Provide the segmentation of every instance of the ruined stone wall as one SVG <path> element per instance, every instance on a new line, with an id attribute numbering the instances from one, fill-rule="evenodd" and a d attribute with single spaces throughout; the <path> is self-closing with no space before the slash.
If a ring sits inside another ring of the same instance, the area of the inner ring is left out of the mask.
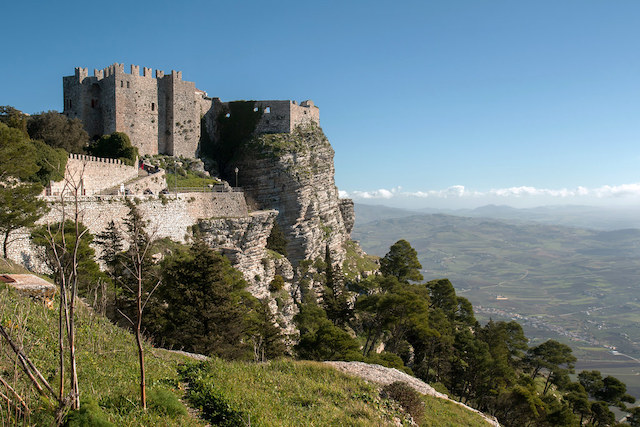
<path id="1" fill-rule="evenodd" d="M 299 125 L 307 125 L 313 122 L 319 126 L 319 108 L 314 105 L 312 101 L 308 100 L 299 104 L 295 101 L 285 100 L 261 100 L 259 101 L 248 101 L 253 103 L 255 112 L 261 111 L 261 116 L 256 126 L 255 130 L 255 134 L 290 133 Z M 208 120 L 215 120 L 219 112 L 229 111 L 228 102 L 219 102 L 219 99 L 215 98 L 214 105 L 209 116 Z"/>
<path id="2" fill-rule="evenodd" d="M 79 186 L 81 194 L 86 195 L 91 195 L 96 194 L 137 177 L 138 173 L 136 166 L 129 166 L 117 159 L 103 158 L 74 154 L 70 154 L 67 163 L 65 173 L 65 180 L 58 182 L 52 182 L 45 191 L 47 195 L 56 196 L 68 191 L 65 187 L 67 181 Z"/>
<path id="3" fill-rule="evenodd" d="M 319 113 L 319 108 L 314 105 L 313 101 L 309 100 L 305 100 L 298 105 L 293 100 L 291 105 L 290 132 L 298 126 L 305 126 L 314 123 L 318 126 L 320 122 Z"/>
<path id="4" fill-rule="evenodd" d="M 289 133 L 291 128 L 290 123 L 291 105 L 291 101 L 264 100 L 264 101 L 255 101 L 254 111 L 261 110 L 262 114 L 255 130 L 256 133 Z"/>

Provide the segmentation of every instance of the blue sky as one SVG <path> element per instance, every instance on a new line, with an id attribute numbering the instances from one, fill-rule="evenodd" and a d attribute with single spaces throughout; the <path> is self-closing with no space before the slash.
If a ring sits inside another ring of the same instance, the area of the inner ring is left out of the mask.
<path id="1" fill-rule="evenodd" d="M 196 82 L 197 87 L 224 100 L 251 99 L 313 99 L 321 110 L 321 124 L 335 150 L 336 182 L 342 193 L 363 202 L 416 207 L 469 207 L 492 203 L 526 206 L 549 204 L 640 204 L 640 49 L 640 2 L 629 0 L 479 1 L 475 0 L 310 2 L 290 1 L 185 1 L 184 5 L 165 1 L 49 2 L 26 1 L 3 4 L 4 53 L 0 73 L 0 105 L 12 105 L 28 113 L 62 108 L 62 76 L 72 74 L 74 67 L 102 68 L 116 61 L 164 70 L 182 70 L 184 79 Z"/>

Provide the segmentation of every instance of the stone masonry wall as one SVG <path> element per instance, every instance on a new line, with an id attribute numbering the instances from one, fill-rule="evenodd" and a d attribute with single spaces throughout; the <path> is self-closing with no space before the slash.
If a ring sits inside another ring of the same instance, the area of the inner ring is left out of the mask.
<path id="1" fill-rule="evenodd" d="M 203 92 L 196 89 L 194 83 L 182 80 L 181 72 L 175 70 L 166 75 L 160 70 L 156 70 L 156 77 L 152 78 L 152 70 L 145 67 L 141 76 L 139 66 L 131 65 L 131 72 L 126 74 L 123 64 L 115 63 L 101 70 L 94 70 L 94 76 L 89 77 L 87 68 L 76 68 L 74 76 L 63 76 L 64 112 L 68 117 L 81 119 L 90 137 L 97 137 L 117 131 L 126 133 L 142 155 L 160 153 L 190 157 L 196 157 L 200 135 L 200 118 L 205 112 L 201 110 L 208 105 L 203 98 Z"/>
<path id="2" fill-rule="evenodd" d="M 129 191 L 129 194 L 143 194 L 147 190 L 151 191 L 152 194 L 159 194 L 161 190 L 167 188 L 166 175 L 166 171 L 162 169 L 158 172 L 138 179 L 128 184 L 125 184 L 125 189 Z"/>
<path id="3" fill-rule="evenodd" d="M 101 158 L 75 154 L 70 154 L 67 162 L 65 174 L 66 179 L 61 181 L 51 183 L 50 188 L 46 189 L 46 194 L 54 196 L 62 194 L 65 190 L 66 180 L 80 185 L 82 195 L 92 195 L 121 184 L 138 176 L 138 172 L 136 166 L 130 166 L 126 165 L 117 159 Z"/>
<path id="4" fill-rule="evenodd" d="M 145 218 L 149 220 L 148 231 L 154 233 L 157 238 L 167 237 L 184 243 L 186 235 L 190 234 L 190 228 L 203 218 L 246 218 L 248 214 L 243 192 L 227 192 L 225 193 L 180 193 L 161 197 L 155 196 L 126 196 L 133 200 L 139 200 L 138 207 Z M 112 220 L 120 227 L 129 210 L 125 203 L 125 196 L 80 196 L 81 222 L 94 234 L 104 231 Z M 42 269 L 28 238 L 29 234 L 25 229 L 15 233 L 17 240 L 10 244 L 8 250 L 9 258 L 30 268 Z M 51 204 L 51 211 L 39 220 L 38 224 L 59 221 L 61 216 L 60 197 L 45 197 Z M 67 216 L 70 212 L 72 199 L 68 198 L 66 202 Z"/>
<path id="5" fill-rule="evenodd" d="M 166 132 L 165 153 L 175 156 L 195 157 L 200 137 L 200 113 L 196 99 L 197 95 L 194 83 L 181 80 L 181 72 L 172 71 L 170 75 L 165 76 L 159 86 L 161 95 L 164 93 L 167 100 L 166 117 L 166 124 L 168 132 Z"/>
<path id="6" fill-rule="evenodd" d="M 128 134 L 134 146 L 138 147 L 141 154 L 158 154 L 158 110 L 157 106 L 158 92 L 158 86 L 156 81 L 149 72 L 140 77 L 139 67 L 131 65 L 131 74 L 125 73 L 123 69 L 117 68 L 116 73 L 113 77 L 115 82 L 116 124 L 116 130 Z"/>
<path id="7" fill-rule="evenodd" d="M 255 101 L 255 105 L 254 110 L 258 109 L 262 110 L 262 115 L 255 129 L 255 133 L 291 133 L 298 125 L 307 124 L 312 121 L 319 125 L 319 109 L 313 105 L 313 101 L 304 101 L 299 105 L 294 101 L 264 100 L 266 101 Z"/>

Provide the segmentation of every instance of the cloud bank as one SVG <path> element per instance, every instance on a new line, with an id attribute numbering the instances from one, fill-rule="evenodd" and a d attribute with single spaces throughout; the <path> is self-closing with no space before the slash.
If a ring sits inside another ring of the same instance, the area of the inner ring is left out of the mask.
<path id="1" fill-rule="evenodd" d="M 455 185 L 441 190 L 411 191 L 403 191 L 401 186 L 389 189 L 379 189 L 371 191 L 340 191 L 340 197 L 366 201 L 398 199 L 408 200 L 412 199 L 416 201 L 422 200 L 441 201 L 475 202 L 479 203 L 501 201 L 507 202 L 530 201 L 543 201 L 549 203 L 556 202 L 575 202 L 628 200 L 640 198 L 640 183 L 634 183 L 614 186 L 606 185 L 594 188 L 584 187 L 553 189 L 525 186 L 491 189 L 487 191 L 481 191 L 471 190 L 462 185 Z"/>

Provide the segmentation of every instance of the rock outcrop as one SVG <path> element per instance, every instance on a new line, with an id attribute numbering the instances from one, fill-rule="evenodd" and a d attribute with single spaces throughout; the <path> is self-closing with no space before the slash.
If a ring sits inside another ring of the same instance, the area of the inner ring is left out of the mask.
<path id="1" fill-rule="evenodd" d="M 236 165 L 239 169 L 238 180 L 249 198 L 261 209 L 276 209 L 279 213 L 277 220 L 288 241 L 287 247 L 288 257 L 295 267 L 301 260 L 311 260 L 324 256 L 325 246 L 329 245 L 335 262 L 342 263 L 345 255 L 343 244 L 348 240 L 354 220 L 352 202 L 340 200 L 334 179 L 333 150 L 325 135 L 317 125 L 312 124 L 303 127 L 299 127 L 289 134 L 263 134 L 255 136 L 240 150 Z"/>
<path id="2" fill-rule="evenodd" d="M 442 399 L 445 399 L 468 410 L 476 413 L 486 420 L 488 424 L 497 427 L 501 427 L 496 419 L 485 414 L 458 401 L 451 399 L 445 394 L 438 392 L 428 384 L 417 378 L 393 368 L 389 368 L 374 364 L 369 364 L 361 362 L 324 361 L 336 369 L 347 374 L 356 376 L 368 381 L 382 385 L 387 385 L 397 381 L 404 382 L 418 392 L 427 395 Z"/>

